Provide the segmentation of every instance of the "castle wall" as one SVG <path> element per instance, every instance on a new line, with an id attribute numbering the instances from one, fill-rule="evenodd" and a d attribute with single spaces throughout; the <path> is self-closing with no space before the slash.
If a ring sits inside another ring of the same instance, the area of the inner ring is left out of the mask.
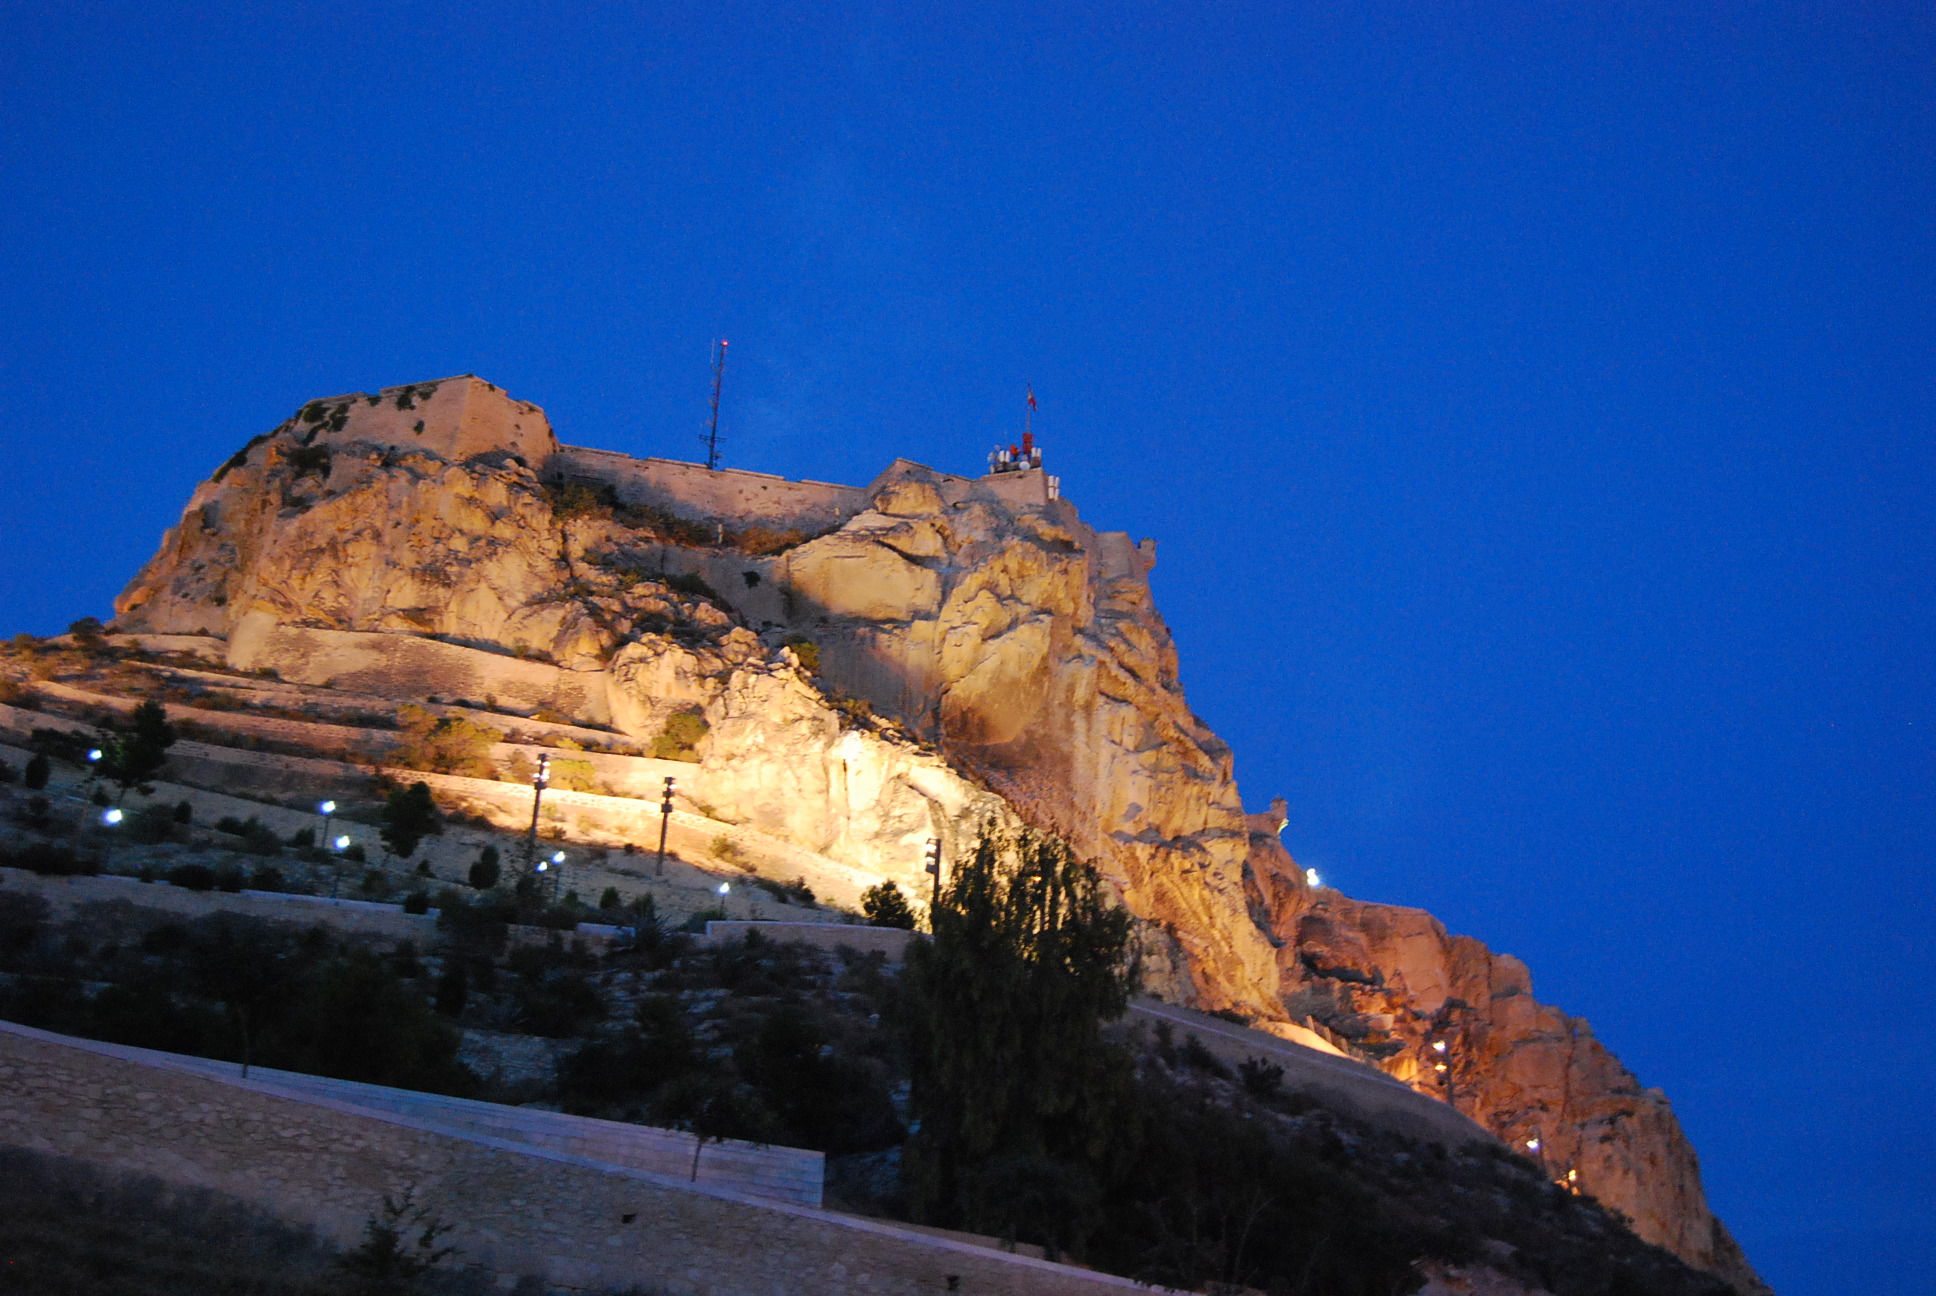
<path id="1" fill-rule="evenodd" d="M 654 507 L 692 520 L 717 521 L 734 528 L 757 524 L 774 530 L 797 529 L 813 532 L 836 526 L 866 507 L 868 493 L 865 488 L 806 480 L 793 481 L 774 475 L 734 469 L 710 470 L 701 465 L 660 458 L 637 459 L 613 452 L 563 445 L 545 464 L 545 475 L 560 480 L 610 486 L 622 503 Z"/>
<path id="2" fill-rule="evenodd" d="M 458 1261 L 504 1274 L 535 1274 L 554 1284 L 580 1288 L 646 1285 L 681 1296 L 783 1291 L 796 1296 L 841 1296 L 958 1290 L 984 1296 L 1092 1296 L 1153 1290 L 1122 1279 L 821 1209 L 783 1204 L 479 1135 L 451 1132 L 412 1118 L 321 1098 L 298 1099 L 259 1082 L 171 1069 L 130 1050 L 0 1023 L 0 1142 L 239 1197 L 344 1244 L 354 1243 L 385 1197 L 414 1184 L 417 1200 L 456 1228 L 445 1240 L 461 1248 Z"/>
<path id="3" fill-rule="evenodd" d="M 535 468 L 545 462 L 558 445 L 543 410 L 531 403 L 515 400 L 494 384 L 468 375 L 386 389 L 373 393 L 355 393 L 312 402 L 303 408 L 331 413 L 341 408 L 347 416 L 342 431 L 320 433 L 322 442 L 369 443 L 425 450 L 455 462 L 485 453 L 508 451 L 521 456 Z M 298 427 L 312 426 L 299 418 Z"/>

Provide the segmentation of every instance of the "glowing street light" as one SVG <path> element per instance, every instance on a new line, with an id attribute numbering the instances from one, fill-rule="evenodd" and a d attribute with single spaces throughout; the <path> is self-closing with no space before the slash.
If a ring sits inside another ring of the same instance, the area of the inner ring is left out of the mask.
<path id="1" fill-rule="evenodd" d="M 1314 868 L 1306 867 L 1305 872 L 1305 879 L 1309 887 L 1313 889 L 1319 888 L 1323 885 L 1318 871 Z"/>
<path id="2" fill-rule="evenodd" d="M 351 838 L 347 835 L 340 835 L 334 838 L 333 843 L 334 849 L 340 853 L 346 851 L 351 844 Z"/>
<path id="3" fill-rule="evenodd" d="M 722 881 L 716 889 L 716 893 L 721 897 L 721 912 L 723 917 L 728 916 L 727 899 L 730 892 L 730 884 Z"/>
<path id="4" fill-rule="evenodd" d="M 102 822 L 109 826 L 116 826 L 123 822 L 124 814 L 120 808 L 110 808 L 103 813 Z"/>
<path id="5" fill-rule="evenodd" d="M 1453 1077 L 1449 1062 L 1449 1050 L 1448 1041 L 1434 1038 L 1431 1042 L 1431 1049 L 1434 1056 L 1433 1069 L 1440 1077 L 1444 1085 L 1447 1102 L 1456 1108 Z"/>

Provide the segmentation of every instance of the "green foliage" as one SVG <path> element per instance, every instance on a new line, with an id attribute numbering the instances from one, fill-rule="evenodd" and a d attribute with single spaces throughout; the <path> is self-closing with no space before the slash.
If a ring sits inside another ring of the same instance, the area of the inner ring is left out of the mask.
<path id="1" fill-rule="evenodd" d="M 792 648 L 804 669 L 810 673 L 817 674 L 821 664 L 821 651 L 817 643 L 804 635 L 792 634 L 783 639 L 783 645 Z"/>
<path id="2" fill-rule="evenodd" d="M 893 881 L 885 881 L 866 890 L 862 896 L 862 912 L 871 926 L 914 930 L 915 916 L 904 895 Z"/>
<path id="3" fill-rule="evenodd" d="M 38 1296 L 326 1296 L 322 1281 L 333 1259 L 313 1235 L 238 1199 L 99 1168 L 82 1162 L 16 1147 L 0 1148 L 0 1291 Z"/>
<path id="4" fill-rule="evenodd" d="M 442 833 L 441 818 L 427 784 L 421 781 L 404 788 L 392 789 L 386 801 L 380 835 L 387 850 L 400 859 L 411 856 L 424 836 Z"/>
<path id="5" fill-rule="evenodd" d="M 249 456 L 254 448 L 268 440 L 268 434 L 261 434 L 252 438 L 248 442 L 217 469 L 212 480 L 219 483 L 230 471 L 242 468 L 247 464 Z M 311 421 L 319 421 L 322 416 L 319 411 Z M 304 414 L 306 418 L 312 407 L 305 407 Z"/>
<path id="6" fill-rule="evenodd" d="M 487 844 L 481 849 L 478 859 L 469 867 L 468 880 L 471 887 L 480 891 L 486 891 L 496 886 L 501 876 L 500 852 L 496 846 Z"/>
<path id="7" fill-rule="evenodd" d="M 617 911 L 623 909 L 623 902 L 619 892 L 616 887 L 608 886 L 602 892 L 597 906 L 601 912 Z"/>
<path id="8" fill-rule="evenodd" d="M 401 1296 L 413 1290 L 420 1279 L 459 1250 L 439 1242 L 455 1227 L 434 1217 L 429 1208 L 415 1201 L 414 1185 L 409 1185 L 398 1197 L 384 1196 L 381 1212 L 367 1218 L 363 1242 L 341 1258 L 341 1268 L 348 1281 L 348 1296 Z"/>
<path id="9" fill-rule="evenodd" d="M 1026 1224 L 1040 1229 L 1043 1242 L 1060 1248 L 1078 1244 L 1087 1221 L 1091 1168 L 1104 1162 L 1114 1133 L 1108 1109 L 1130 1080 L 1128 1059 L 1102 1038 L 1102 1026 L 1124 1013 L 1135 978 L 1129 964 L 1130 916 L 1105 898 L 1095 866 L 1076 860 L 1064 843 L 1031 831 L 1012 839 L 988 831 L 953 870 L 933 917 L 934 939 L 910 947 L 904 979 L 909 1007 L 910 1105 L 921 1125 L 906 1149 L 911 1202 L 919 1219 L 1011 1236 Z M 1013 1188 L 1018 1176 L 1027 1178 L 1037 1194 L 1055 1189 L 1067 1197 L 1057 1210 L 1037 1204 L 1025 1217 Z"/>
<path id="10" fill-rule="evenodd" d="M 583 792 L 595 792 L 599 786 L 595 768 L 589 761 L 573 758 L 559 758 L 551 761 L 549 765 L 550 786 L 561 790 Z"/>
<path id="11" fill-rule="evenodd" d="M 653 758 L 686 761 L 695 761 L 697 744 L 711 728 L 703 715 L 696 707 L 675 712 L 668 717 L 661 732 L 653 742 L 649 753 Z"/>
<path id="12" fill-rule="evenodd" d="M 551 482 L 545 486 L 555 520 L 563 522 L 582 517 L 610 516 L 614 501 L 612 488 L 580 483 Z"/>
<path id="13" fill-rule="evenodd" d="M 406 768 L 483 778 L 494 778 L 497 770 L 490 757 L 493 746 L 505 739 L 505 732 L 460 715 L 440 716 L 419 705 L 407 704 L 399 710 L 399 741 L 392 760 Z"/>
<path id="14" fill-rule="evenodd" d="M 149 782 L 165 768 L 167 750 L 176 740 L 176 730 L 168 723 L 162 703 L 149 699 L 137 706 L 125 723 L 115 726 L 102 743 L 103 758 L 95 766 L 99 775 L 117 785 L 124 797 L 129 790 L 153 791 Z"/>
<path id="15" fill-rule="evenodd" d="M 30 840 L 11 846 L 0 846 L 0 864 L 48 876 L 92 875 L 99 872 L 100 861 L 64 844 Z M 32 802 L 26 817 L 31 827 L 37 818 L 43 827 L 46 822 L 45 798 L 34 798 L 40 805 L 36 816 Z"/>
<path id="16" fill-rule="evenodd" d="M 313 444 L 295 447 L 288 452 L 286 459 L 293 480 L 308 476 L 327 479 L 333 458 L 327 445 Z"/>
<path id="17" fill-rule="evenodd" d="M 716 599 L 717 595 L 709 583 L 696 573 L 673 573 L 664 577 L 664 581 L 670 589 L 688 596 Z"/>

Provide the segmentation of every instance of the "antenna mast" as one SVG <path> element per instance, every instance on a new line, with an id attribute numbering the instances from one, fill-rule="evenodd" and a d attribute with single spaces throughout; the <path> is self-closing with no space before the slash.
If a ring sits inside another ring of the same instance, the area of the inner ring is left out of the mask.
<path id="1" fill-rule="evenodd" d="M 721 338 L 714 347 L 713 372 L 713 383 L 711 397 L 711 414 L 708 434 L 705 439 L 708 449 L 706 466 L 710 471 L 718 468 L 718 434 L 717 427 L 720 396 L 728 342 Z"/>

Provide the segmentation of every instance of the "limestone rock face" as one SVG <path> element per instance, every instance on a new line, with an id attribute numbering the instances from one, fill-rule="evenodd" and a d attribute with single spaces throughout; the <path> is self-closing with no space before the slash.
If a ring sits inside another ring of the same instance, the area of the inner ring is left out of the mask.
<path id="1" fill-rule="evenodd" d="M 899 461 L 865 490 L 720 474 L 558 446 L 541 411 L 470 377 L 315 402 L 237 455 L 196 491 L 181 521 L 117 602 L 118 630 L 223 637 L 233 665 L 414 700 L 436 692 L 555 712 L 649 741 L 682 709 L 707 719 L 690 788 L 717 818 L 751 826 L 926 898 L 923 850 L 933 836 L 952 860 L 984 822 L 1050 828 L 1096 862 L 1141 925 L 1147 986 L 1176 1001 L 1325 1027 L 1399 1078 L 1437 1092 L 1427 1042 L 1447 1040 L 1457 1105 L 1511 1143 L 1540 1133 L 1548 1167 L 1631 1217 L 1639 1234 L 1753 1292 L 1763 1289 L 1703 1200 L 1695 1160 L 1663 1096 L 1643 1089 L 1580 1022 L 1534 1000 L 1526 967 L 1413 911 L 1311 890 L 1275 837 L 1282 815 L 1245 815 L 1227 749 L 1185 705 L 1172 641 L 1150 598 L 1154 544 L 1089 528 L 1039 471 L 967 480 Z M 720 511 L 786 494 L 783 485 L 839 524 L 815 536 Z M 603 471 L 624 473 L 623 489 L 599 487 Z M 687 517 L 674 509 L 682 491 L 698 493 Z"/>
<path id="2" fill-rule="evenodd" d="M 1393 1076 L 1444 1098 L 1518 1150 L 1536 1156 L 1556 1182 L 1570 1182 L 1631 1218 L 1635 1233 L 1748 1292 L 1766 1291 L 1722 1223 L 1707 1208 L 1695 1155 L 1662 1092 L 1645 1088 L 1593 1035 L 1587 1023 L 1534 1000 L 1526 964 L 1468 937 L 1454 936 L 1425 911 L 1353 900 L 1327 888 L 1310 889 L 1297 875 L 1273 835 L 1255 839 L 1253 875 L 1274 929 L 1289 937 L 1278 951 L 1286 1009 L 1325 1024 Z"/>

